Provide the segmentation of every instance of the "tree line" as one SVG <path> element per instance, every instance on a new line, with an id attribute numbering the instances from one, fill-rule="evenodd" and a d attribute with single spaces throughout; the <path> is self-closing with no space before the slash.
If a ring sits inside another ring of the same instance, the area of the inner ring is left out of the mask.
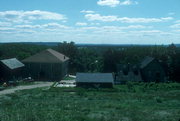
<path id="1" fill-rule="evenodd" d="M 0 59 L 14 58 L 14 57 L 20 60 L 22 60 L 30 56 L 48 48 L 51 48 L 60 52 L 64 54 L 70 58 L 69 67 L 69 73 L 74 74 L 77 72 L 117 72 L 116 68 L 117 64 L 136 64 L 140 62 L 141 62 L 144 57 L 149 56 L 159 59 L 166 72 L 168 78 L 172 81 L 180 81 L 180 75 L 179 77 L 180 69 L 180 47 L 177 47 L 173 44 L 172 44 L 168 46 L 161 45 L 147 46 L 134 46 L 136 45 L 128 46 L 113 46 L 109 45 L 103 46 L 104 45 L 85 46 L 87 45 L 78 46 L 73 42 L 62 42 L 64 43 L 60 43 L 56 46 L 39 45 L 33 44 L 16 43 L 0 44 Z"/>

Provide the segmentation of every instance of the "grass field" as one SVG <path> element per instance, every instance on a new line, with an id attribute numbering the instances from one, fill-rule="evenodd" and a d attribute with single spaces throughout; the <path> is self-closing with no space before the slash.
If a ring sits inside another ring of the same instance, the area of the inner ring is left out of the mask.
<path id="1" fill-rule="evenodd" d="M 125 85 L 114 86 L 114 89 L 91 89 L 69 88 L 53 88 L 53 87 L 49 89 L 45 88 L 40 88 L 36 89 L 19 91 L 13 94 L 8 95 L 0 97 L 0 121 L 179 121 L 180 117 L 180 83 L 163 83 L 159 84 L 151 83 L 129 83 Z"/>

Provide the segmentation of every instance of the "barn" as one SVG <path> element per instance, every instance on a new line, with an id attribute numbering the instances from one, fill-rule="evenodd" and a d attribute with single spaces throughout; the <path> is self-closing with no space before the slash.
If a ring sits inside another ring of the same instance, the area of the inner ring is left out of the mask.
<path id="1" fill-rule="evenodd" d="M 113 86 L 113 78 L 112 73 L 77 73 L 76 76 L 76 86 L 78 87 L 93 88 L 112 88 Z"/>
<path id="2" fill-rule="evenodd" d="M 165 72 L 161 64 L 157 59 L 147 56 L 148 57 L 145 57 L 143 61 L 140 64 L 140 69 L 142 77 L 142 79 L 146 82 L 164 82 L 165 80 Z"/>
<path id="3" fill-rule="evenodd" d="M 36 80 L 43 81 L 57 81 L 61 79 L 66 75 L 68 70 L 68 66 L 69 58 L 66 56 L 52 49 L 48 49 L 41 52 L 27 58 L 22 61 L 26 66 L 26 75 L 31 77 Z"/>
<path id="4" fill-rule="evenodd" d="M 10 58 L 12 59 L 8 59 L 0 60 L 0 81 L 4 81 L 3 82 L 7 81 L 11 81 L 22 78 L 22 70 L 24 66 L 24 64 L 20 62 L 20 61 L 15 58 Z"/>

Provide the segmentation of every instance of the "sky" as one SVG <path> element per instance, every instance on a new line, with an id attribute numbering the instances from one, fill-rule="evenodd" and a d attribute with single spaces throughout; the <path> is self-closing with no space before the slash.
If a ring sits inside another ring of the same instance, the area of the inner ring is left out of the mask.
<path id="1" fill-rule="evenodd" d="M 65 41 L 69 42 L 72 41 L 76 43 L 86 44 L 154 44 L 163 44 L 180 43 L 180 0 L 0 0 L 0 42 L 61 42 Z"/>

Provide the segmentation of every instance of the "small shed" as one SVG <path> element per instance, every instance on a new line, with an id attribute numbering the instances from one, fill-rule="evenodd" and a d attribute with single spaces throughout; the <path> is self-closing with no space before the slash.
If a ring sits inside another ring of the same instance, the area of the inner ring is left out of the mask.
<path id="1" fill-rule="evenodd" d="M 69 59 L 68 57 L 52 49 L 48 49 L 41 52 L 27 58 L 22 61 L 26 66 L 27 73 L 26 75 L 31 77 L 36 80 L 43 81 L 58 81 L 62 79 L 67 73 L 68 69 L 68 65 Z"/>
<path id="2" fill-rule="evenodd" d="M 113 82 L 114 84 L 112 73 L 77 73 L 76 76 L 76 86 L 79 87 L 92 88 L 90 87 L 97 88 L 112 88 L 113 86 Z"/>
<path id="3" fill-rule="evenodd" d="M 146 56 L 148 57 L 145 57 L 143 61 L 140 64 L 140 69 L 142 77 L 142 79 L 146 82 L 164 82 L 165 80 L 165 71 L 161 64 L 157 59 L 150 57 Z"/>
<path id="4" fill-rule="evenodd" d="M 17 79 L 22 78 L 22 69 L 24 66 L 24 64 L 20 62 L 20 61 L 15 58 L 10 58 L 12 59 L 8 59 L 0 60 L 0 80 L 3 81 L 11 81 Z"/>

